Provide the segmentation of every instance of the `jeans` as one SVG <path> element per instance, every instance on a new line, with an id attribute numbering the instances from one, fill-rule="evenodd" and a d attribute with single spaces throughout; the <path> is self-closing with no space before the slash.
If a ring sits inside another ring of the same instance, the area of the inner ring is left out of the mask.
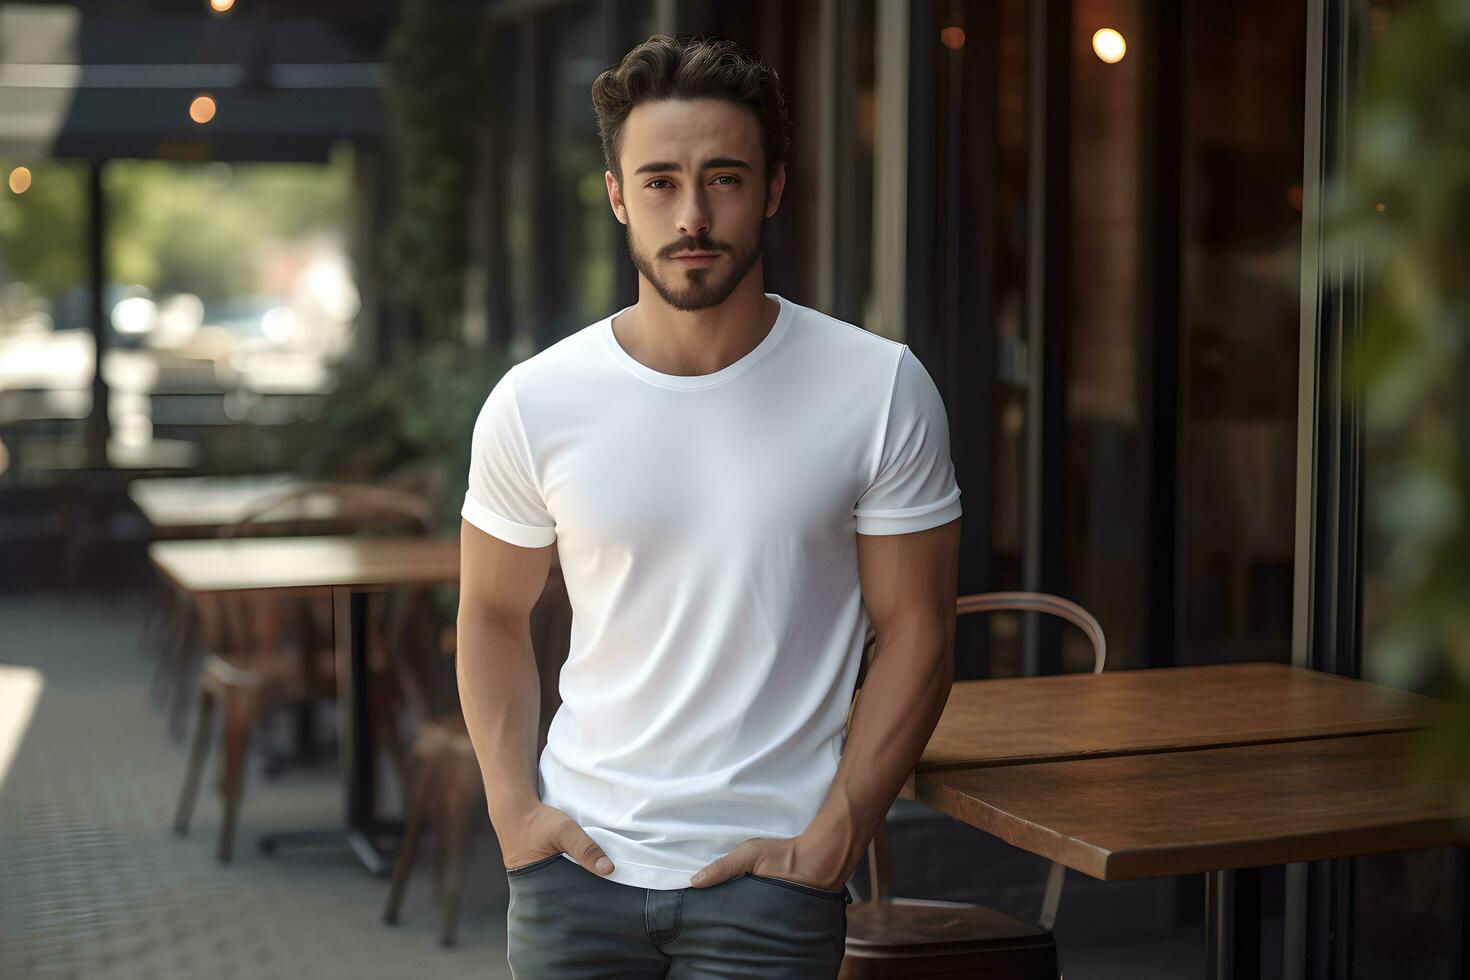
<path id="1" fill-rule="evenodd" d="M 716 978 L 818 980 L 834 978 L 844 955 L 847 891 L 827 891 L 784 879 L 748 873 L 706 888 L 650 889 L 613 882 L 559 854 L 507 871 L 510 898 L 507 916 L 508 961 L 515 980 L 583 980 L 587 978 Z"/>

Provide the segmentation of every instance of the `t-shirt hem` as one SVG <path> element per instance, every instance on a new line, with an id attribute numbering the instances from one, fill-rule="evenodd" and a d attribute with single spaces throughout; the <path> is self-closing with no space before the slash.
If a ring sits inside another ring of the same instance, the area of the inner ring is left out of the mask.
<path id="1" fill-rule="evenodd" d="M 610 874 L 600 876 L 623 885 L 661 890 L 681 889 L 692 886 L 690 880 L 695 870 L 681 870 L 658 866 L 642 864 L 614 858 L 614 869 Z M 576 860 L 563 852 L 563 856 L 570 860 Z"/>
<path id="2" fill-rule="evenodd" d="M 960 517 L 962 513 L 959 488 L 954 488 L 946 498 L 925 506 L 894 511 L 854 512 L 857 533 L 871 535 L 887 535 L 913 532 L 938 526 Z"/>
<path id="3" fill-rule="evenodd" d="M 525 525 L 510 521 L 490 510 L 467 495 L 460 514 L 473 525 L 491 535 L 521 547 L 538 548 L 552 544 L 556 538 L 555 527 Z"/>

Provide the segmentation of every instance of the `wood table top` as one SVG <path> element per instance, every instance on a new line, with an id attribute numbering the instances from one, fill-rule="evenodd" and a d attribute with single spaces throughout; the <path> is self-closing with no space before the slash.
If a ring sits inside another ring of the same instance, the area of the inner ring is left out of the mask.
<path id="1" fill-rule="evenodd" d="M 915 770 L 920 772 L 1137 753 L 1397 731 L 1423 727 L 1423 716 L 1434 705 L 1431 699 L 1358 680 L 1276 663 L 1246 663 L 955 682 L 942 716 Z"/>
<path id="2" fill-rule="evenodd" d="M 158 541 L 149 545 L 149 556 L 162 573 L 183 590 L 196 594 L 268 590 L 297 593 L 319 593 L 338 587 L 372 590 L 456 582 L 459 575 L 459 537 L 398 537 L 322 536 Z"/>
<path id="3" fill-rule="evenodd" d="M 1414 733 L 1400 732 L 1067 761 L 919 773 L 915 785 L 918 800 L 1026 850 L 1102 880 L 1146 878 L 1451 845 L 1470 841 L 1470 814 L 1462 814 L 1458 832 L 1453 809 L 1444 797 L 1418 788 L 1408 774 Z"/>

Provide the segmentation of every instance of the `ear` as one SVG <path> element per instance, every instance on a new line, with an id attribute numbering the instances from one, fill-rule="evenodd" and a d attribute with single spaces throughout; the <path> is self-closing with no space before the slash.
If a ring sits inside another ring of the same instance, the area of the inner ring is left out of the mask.
<path id="1" fill-rule="evenodd" d="M 778 165 L 770 183 L 765 208 L 765 216 L 769 218 L 775 214 L 778 209 L 783 195 L 786 178 L 786 164 L 783 162 Z"/>
<path id="2" fill-rule="evenodd" d="M 621 223 L 626 225 L 628 221 L 625 203 L 616 179 L 612 171 L 607 169 L 604 176 L 610 203 L 613 213 Z"/>

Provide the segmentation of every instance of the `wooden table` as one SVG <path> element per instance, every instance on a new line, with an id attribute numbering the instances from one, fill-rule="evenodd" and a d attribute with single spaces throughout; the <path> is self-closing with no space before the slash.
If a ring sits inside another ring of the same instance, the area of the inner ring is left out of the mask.
<path id="1" fill-rule="evenodd" d="M 265 493 L 283 493 L 302 485 L 302 481 L 289 472 L 222 477 L 169 477 L 133 479 L 128 483 L 127 495 L 149 523 L 155 540 L 212 537 L 223 527 L 231 525 L 246 517 Z M 146 608 L 141 643 L 149 647 L 172 632 L 178 635 L 188 617 L 188 610 L 170 602 L 176 596 L 167 593 L 158 605 L 151 604 Z M 170 723 L 176 734 L 183 721 L 177 699 L 170 713 Z M 164 674 L 160 672 L 155 678 L 153 694 L 159 695 Z M 154 634 L 162 629 L 163 637 Z"/>
<path id="2" fill-rule="evenodd" d="M 1431 699 L 1352 679 L 1276 663 L 1212 665 L 960 682 L 954 684 L 943 714 L 917 766 L 918 772 L 1113 755 L 1406 730 L 1422 727 L 1422 714 L 1433 707 Z"/>
<path id="3" fill-rule="evenodd" d="M 943 771 L 919 776 L 920 799 L 1012 844 L 1104 881 L 1198 873 L 1450 845 L 1454 840 L 1454 811 L 1444 796 L 1422 791 L 1409 776 L 1410 731 L 1001 767 Z"/>
<path id="4" fill-rule="evenodd" d="M 182 591 L 196 596 L 268 591 L 280 595 L 330 595 L 333 605 L 340 749 L 345 783 L 346 840 L 374 874 L 385 874 L 390 866 L 377 841 L 385 827 L 377 820 L 373 743 L 369 722 L 366 659 L 366 600 L 369 592 L 456 582 L 459 574 L 459 538 L 327 537 L 259 538 L 163 541 L 149 545 L 149 556 L 165 578 Z"/>
<path id="5" fill-rule="evenodd" d="M 1242 664 L 958 683 L 905 795 L 1030 851 L 1105 881 L 1202 872 L 1208 876 L 1207 955 L 1211 976 L 1259 976 L 1259 868 L 1264 865 L 1454 844 L 1454 816 L 1445 802 L 1410 785 L 1406 762 L 1411 730 L 1421 727 L 1431 700 L 1346 678 L 1275 664 Z"/>
<path id="6" fill-rule="evenodd" d="M 151 525 L 157 540 L 212 537 L 220 530 L 243 520 L 273 497 L 282 496 L 306 486 L 308 481 L 289 473 L 228 477 L 193 477 L 136 479 L 129 483 L 127 494 Z M 272 510 L 267 517 L 253 524 L 255 533 L 268 533 L 274 528 L 288 526 L 326 535 L 350 528 L 352 514 L 345 512 L 340 498 L 324 493 L 308 495 Z"/>
<path id="7" fill-rule="evenodd" d="M 248 508 L 265 493 L 285 492 L 303 484 L 300 479 L 289 473 L 264 474 L 224 477 L 191 477 L 138 479 L 128 482 L 127 494 L 153 527 L 155 535 L 160 538 L 209 536 L 219 527 L 234 523 L 248 514 Z"/>
<path id="8" fill-rule="evenodd" d="M 129 482 L 128 495 L 150 525 L 154 540 L 214 538 L 224 529 L 250 518 L 250 536 L 293 534 L 347 534 L 356 531 L 361 519 L 376 515 L 376 504 L 357 506 L 356 495 L 343 496 L 325 489 L 285 500 L 309 486 L 311 482 L 289 472 L 250 475 L 136 479 Z M 169 655 L 188 645 L 192 609 L 172 590 L 147 607 L 140 644 L 149 650 L 161 644 L 165 652 L 152 687 L 152 695 L 161 701 L 167 693 Z M 175 737 L 183 737 L 185 704 L 176 688 L 168 713 L 170 728 Z M 298 737 L 304 753 L 309 753 L 312 724 L 310 711 L 299 712 Z M 360 485 L 334 483 L 333 488 L 356 488 Z M 383 488 L 361 485 L 377 495 Z"/>

